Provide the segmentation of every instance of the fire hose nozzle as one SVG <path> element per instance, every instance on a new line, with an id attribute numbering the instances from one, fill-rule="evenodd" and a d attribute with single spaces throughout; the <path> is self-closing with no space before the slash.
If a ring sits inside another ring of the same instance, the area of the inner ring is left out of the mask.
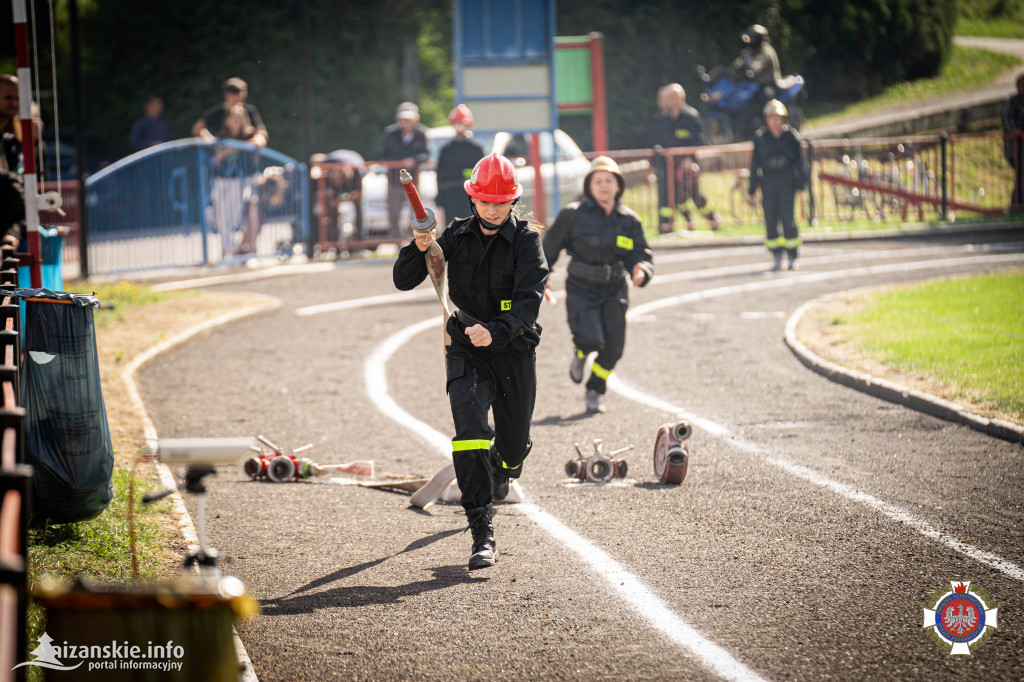
<path id="1" fill-rule="evenodd" d="M 414 215 L 412 221 L 412 228 L 415 232 L 422 233 L 428 232 L 436 227 L 436 218 L 432 210 L 424 207 L 411 175 L 405 168 L 400 170 L 399 177 L 405 191 Z"/>

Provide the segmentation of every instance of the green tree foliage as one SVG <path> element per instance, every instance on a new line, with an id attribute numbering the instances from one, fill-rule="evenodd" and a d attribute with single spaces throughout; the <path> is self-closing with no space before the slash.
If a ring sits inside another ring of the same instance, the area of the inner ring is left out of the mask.
<path id="1" fill-rule="evenodd" d="M 558 35 L 604 34 L 611 146 L 619 148 L 645 147 L 658 86 L 668 82 L 682 82 L 693 105 L 700 107 L 696 66 L 729 63 L 741 47 L 738 35 L 752 22 L 768 27 L 784 71 L 804 74 L 809 97 L 816 99 L 852 99 L 878 90 L 895 81 L 933 75 L 946 60 L 957 13 L 957 0 L 721 0 L 701 3 L 666 0 L 556 0 Z M 272 147 L 297 158 L 302 155 L 299 1 L 193 0 L 187 4 L 108 0 L 80 0 L 87 128 L 108 143 L 112 156 L 128 152 L 127 135 L 147 93 L 161 94 L 175 132 L 183 138 L 204 110 L 220 102 L 219 83 L 234 75 L 250 82 L 250 100 L 264 115 Z M 392 121 L 395 105 L 407 98 L 417 99 L 426 125 L 441 125 L 454 102 L 451 58 L 452 0 L 377 0 L 370 2 L 308 0 L 315 152 L 347 147 L 374 158 L 381 129 Z M 64 37 L 59 37 L 58 54 L 62 125 L 70 121 L 70 57 Z M 563 125 L 584 147 L 590 143 L 589 116 L 563 116 Z M 961 0 L 988 14 L 1015 11 L 1024 0 Z M 67 0 L 58 0 L 58 36 L 67 36 Z M 0 63 L 13 63 L 13 43 L 0 45 Z M 46 21 L 39 30 L 45 52 Z M 45 18 L 46 1 L 34 2 Z"/>
<path id="2" fill-rule="evenodd" d="M 793 38 L 789 48 L 794 59 L 802 65 L 815 96 L 823 98 L 851 99 L 876 92 L 891 83 L 935 75 L 948 59 L 957 15 L 957 0 L 859 0 L 855 2 L 837 2 L 833 0 L 789 0 L 779 16 L 790 28 Z"/>
<path id="3" fill-rule="evenodd" d="M 269 130 L 271 147 L 298 158 L 301 154 L 300 20 L 298 0 L 275 3 L 258 3 L 242 0 L 194 0 L 185 7 L 176 3 L 139 3 L 134 0 L 92 0 L 82 6 L 83 68 L 88 97 L 87 114 L 89 129 L 109 142 L 114 152 L 128 152 L 127 137 L 132 121 L 141 114 L 142 101 L 150 91 L 164 97 L 167 115 L 177 135 L 184 137 L 206 109 L 221 102 L 220 85 L 227 77 L 240 76 L 249 83 L 249 101 L 259 108 Z M 449 60 L 447 82 L 437 66 L 439 44 L 451 42 L 445 1 L 381 0 L 371 3 L 345 3 L 309 0 L 314 149 L 322 152 L 346 146 L 373 158 L 381 128 L 392 121 L 395 107 L 403 98 L 403 60 L 425 49 L 430 60 L 422 69 L 427 103 L 436 91 L 451 101 Z M 425 122 L 435 123 L 436 112 L 448 103 L 426 106 Z"/>
<path id="4" fill-rule="evenodd" d="M 808 97 L 822 99 L 853 99 L 877 91 L 896 81 L 934 75 L 948 57 L 956 15 L 956 0 L 721 0 L 713 3 L 682 3 L 654 0 L 558 0 L 558 32 L 561 36 L 598 31 L 604 33 L 608 92 L 610 143 L 615 148 L 644 146 L 659 84 L 681 82 L 688 94 L 688 102 L 700 109 L 700 85 L 694 67 L 729 63 L 741 50 L 740 33 L 753 22 L 767 26 L 784 73 L 800 72 L 806 78 Z M 563 126 L 579 140 L 590 140 L 589 120 L 579 116 L 563 118 Z"/>

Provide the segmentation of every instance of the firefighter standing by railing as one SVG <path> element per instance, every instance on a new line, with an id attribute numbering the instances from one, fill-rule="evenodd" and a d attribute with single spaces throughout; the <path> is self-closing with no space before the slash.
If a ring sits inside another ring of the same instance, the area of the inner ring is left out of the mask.
<path id="1" fill-rule="evenodd" d="M 786 124 L 787 109 L 779 100 L 771 100 L 764 108 L 765 125 L 755 133 L 749 181 L 749 201 L 754 204 L 756 193 L 760 190 L 766 228 L 766 245 L 773 256 L 773 272 L 781 269 L 783 252 L 787 253 L 789 270 L 796 270 L 798 251 L 801 242 L 794 216 L 794 202 L 796 197 L 802 193 L 808 182 L 808 175 L 800 135 Z M 779 237 L 779 225 L 781 221 L 783 234 Z"/>

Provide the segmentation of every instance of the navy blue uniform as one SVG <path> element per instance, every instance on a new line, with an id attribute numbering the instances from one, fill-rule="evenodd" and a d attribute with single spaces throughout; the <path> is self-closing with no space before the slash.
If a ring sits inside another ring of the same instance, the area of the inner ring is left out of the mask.
<path id="1" fill-rule="evenodd" d="M 692 228 L 691 210 L 696 209 L 717 227 L 717 217 L 713 207 L 699 190 L 699 172 L 692 171 L 693 156 L 674 156 L 673 177 L 668 176 L 666 158 L 659 154 L 654 157 L 655 170 L 658 178 L 659 208 L 659 232 L 672 232 L 675 206 L 682 206 L 682 213 L 688 227 Z M 652 121 L 649 141 L 652 148 L 659 147 L 665 149 L 684 147 L 707 146 L 707 142 L 699 112 L 689 105 L 685 105 L 679 115 L 674 118 L 662 111 L 655 115 Z M 675 182 L 674 206 L 669 205 L 668 190 L 669 182 Z"/>
<path id="2" fill-rule="evenodd" d="M 577 350 L 586 354 L 597 352 L 586 387 L 604 395 L 608 377 L 623 354 L 626 328 L 625 316 L 628 305 L 628 280 L 635 266 L 639 264 L 644 275 L 643 287 L 649 282 L 653 275 L 652 253 L 647 244 L 639 216 L 618 201 L 610 215 L 592 198 L 586 197 L 581 201 L 570 204 L 562 210 L 544 237 L 544 254 L 552 268 L 564 248 L 571 259 L 567 269 L 566 304 L 569 324 Z"/>
<path id="3" fill-rule="evenodd" d="M 518 478 L 531 445 L 529 430 L 536 396 L 535 349 L 540 340 L 541 328 L 536 322 L 548 275 L 539 233 L 511 215 L 495 235 L 483 235 L 476 217 L 454 221 L 437 239 L 446 260 L 450 298 L 459 311 L 446 321 L 452 344 L 446 348 L 447 386 L 456 432 L 453 442 L 453 459 L 465 509 L 481 508 L 492 502 L 491 462 L 493 457 L 511 478 Z M 401 249 L 393 269 L 393 281 L 399 290 L 411 290 L 428 276 L 424 254 L 412 242 Z M 485 325 L 492 337 L 490 346 L 474 347 L 465 333 L 466 327 L 478 323 Z M 488 412 L 493 410 L 494 430 L 488 425 Z"/>
<path id="4" fill-rule="evenodd" d="M 437 193 L 436 204 L 444 210 L 447 222 L 451 222 L 460 215 L 471 215 L 469 199 L 464 189 L 464 182 L 468 179 L 475 165 L 484 155 L 481 145 L 471 138 L 466 138 L 461 140 L 455 139 L 443 147 L 440 152 L 436 169 L 437 185 Z"/>
<path id="5" fill-rule="evenodd" d="M 762 201 L 766 227 L 766 245 L 770 251 L 786 250 L 791 258 L 795 258 L 797 250 L 801 243 L 794 217 L 794 193 L 807 187 L 808 173 L 803 154 L 800 135 L 787 125 L 780 136 L 776 138 L 764 126 L 755 133 L 750 173 L 749 194 L 754 195 L 760 186 L 762 194 Z M 779 226 L 781 221 L 783 236 L 779 237 Z"/>

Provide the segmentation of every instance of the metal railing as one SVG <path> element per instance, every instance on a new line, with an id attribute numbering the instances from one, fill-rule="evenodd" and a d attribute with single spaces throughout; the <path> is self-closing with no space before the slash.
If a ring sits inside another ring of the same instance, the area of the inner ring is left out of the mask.
<path id="1" fill-rule="evenodd" d="M 161 144 L 126 157 L 86 179 L 89 217 L 89 258 L 91 271 L 100 273 L 169 266 L 212 264 L 245 257 L 291 253 L 292 245 L 304 243 L 308 230 L 308 177 L 304 165 L 277 152 L 233 140 L 219 139 L 213 142 L 193 138 Z"/>
<path id="2" fill-rule="evenodd" d="M 167 143 L 125 158 L 89 179 L 90 256 L 94 272 L 212 263 L 245 256 L 279 254 L 289 245 L 307 240 L 306 191 L 312 188 L 314 256 L 399 243 L 410 237 L 408 208 L 400 189 L 392 191 L 390 173 L 401 165 L 395 162 L 315 163 L 310 167 L 311 187 L 301 164 L 271 151 L 228 140 L 211 143 L 190 139 Z M 1010 204 L 1015 172 L 1003 155 L 1004 137 L 1001 132 L 814 141 L 805 147 L 811 182 L 796 210 L 799 221 L 826 231 L 1003 215 Z M 656 153 L 649 149 L 602 152 L 618 161 L 628 182 L 624 202 L 639 213 L 645 225 L 654 228 L 666 207 L 671 215 L 670 229 L 760 226 L 761 208 L 747 202 L 751 143 L 670 149 Z M 63 182 L 65 216 L 44 212 L 42 224 L 69 226 L 64 249 L 65 262 L 73 263 L 78 259 L 77 184 Z M 425 203 L 433 208 L 437 182 L 434 172 L 421 172 L 417 183 Z M 213 170 L 218 150 L 238 153 L 229 170 Z M 561 192 L 562 204 L 577 198 L 583 189 L 564 187 Z M 528 182 L 522 203 L 533 205 L 533 183 Z M 218 222 L 235 224 L 224 233 Z"/>
<path id="3" fill-rule="evenodd" d="M 24 464 L 24 423 L 25 411 L 20 405 L 20 306 L 8 291 L 17 288 L 17 261 L 9 251 L 4 253 L 3 269 L 0 273 L 0 331 L 0 681 L 23 680 L 27 669 L 14 667 L 26 658 L 27 646 L 28 565 L 27 534 L 31 467 Z"/>
<path id="4" fill-rule="evenodd" d="M 810 174 L 810 186 L 798 208 L 798 218 L 824 229 L 843 229 L 851 223 L 883 225 L 1004 215 L 1009 207 L 1014 178 L 1013 170 L 1003 157 L 1003 134 L 939 135 L 896 138 L 817 141 L 804 147 Z M 748 202 L 749 171 L 752 147 L 751 143 L 663 150 L 657 154 L 649 150 L 629 150 L 604 153 L 618 160 L 628 183 L 625 202 L 640 214 L 646 225 L 656 225 L 667 206 L 674 230 L 684 225 L 695 229 L 710 224 L 700 215 L 714 212 L 720 225 L 757 225 L 762 218 L 761 208 Z"/>

